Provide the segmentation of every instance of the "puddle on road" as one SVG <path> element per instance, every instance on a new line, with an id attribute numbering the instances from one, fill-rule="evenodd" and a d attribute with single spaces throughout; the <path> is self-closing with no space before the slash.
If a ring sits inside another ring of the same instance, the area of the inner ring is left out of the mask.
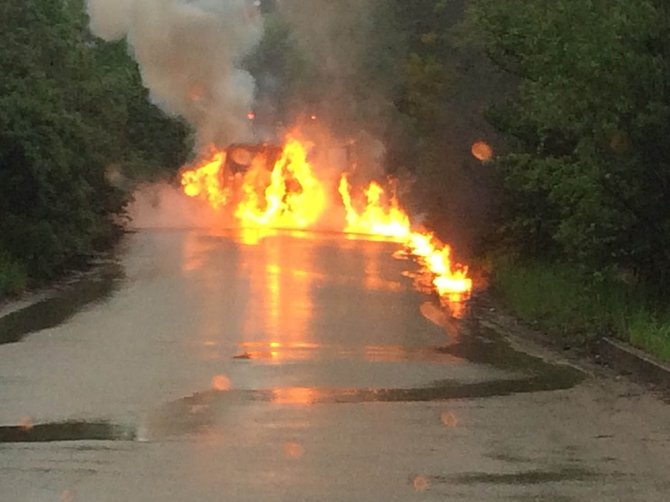
<path id="1" fill-rule="evenodd" d="M 57 326 L 70 318 L 80 311 L 85 306 L 106 298 L 113 292 L 122 272 L 119 264 L 111 264 L 106 266 L 94 277 L 88 277 L 67 286 L 53 297 L 48 298 L 0 318 L 0 344 L 15 343 L 31 333 Z"/>
<path id="2" fill-rule="evenodd" d="M 0 443 L 25 443 L 77 441 L 112 441 L 117 440 L 130 441 L 136 438 L 135 428 L 104 422 L 83 422 L 69 421 L 71 422 L 51 423 L 30 425 L 0 426 Z"/>
<path id="3" fill-rule="evenodd" d="M 479 327 L 474 321 L 467 326 L 468 333 L 448 345 L 431 349 L 435 355 L 436 360 L 462 359 L 503 369 L 511 373 L 509 378 L 475 382 L 464 382 L 456 380 L 446 380 L 430 382 L 423 386 L 408 388 L 348 388 L 288 387 L 260 390 L 233 389 L 225 391 L 207 390 L 168 403 L 147 415 L 144 425 L 143 436 L 150 440 L 167 437 L 203 432 L 219 426 L 233 406 L 253 402 L 266 402 L 278 405 L 299 406 L 310 406 L 322 404 L 349 404 L 379 402 L 424 402 L 482 398 L 571 388 L 583 380 L 584 374 L 573 367 L 553 364 L 513 349 L 504 337 L 490 330 Z"/>
<path id="4" fill-rule="evenodd" d="M 457 484 L 465 484 L 469 485 L 476 484 L 515 485 L 521 485 L 525 486 L 532 485 L 550 483 L 557 483 L 573 481 L 587 481 L 599 477 L 597 473 L 587 470 L 574 467 L 565 467 L 554 471 L 544 470 L 532 470 L 509 473 L 487 473 L 483 472 L 463 473 L 441 476 L 432 476 L 429 478 L 432 483 L 441 483 L 450 485 Z"/>

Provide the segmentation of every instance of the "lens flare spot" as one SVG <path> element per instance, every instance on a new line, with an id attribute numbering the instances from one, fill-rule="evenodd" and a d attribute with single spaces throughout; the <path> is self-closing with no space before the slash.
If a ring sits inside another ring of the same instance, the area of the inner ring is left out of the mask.
<path id="1" fill-rule="evenodd" d="M 444 411 L 441 415 L 441 421 L 443 425 L 449 428 L 454 428 L 458 426 L 458 420 L 454 413 L 450 411 Z"/>
<path id="2" fill-rule="evenodd" d="M 491 160 L 493 156 L 493 150 L 490 145 L 483 141 L 477 141 L 472 145 L 471 152 L 474 157 L 482 162 L 487 162 Z"/>
<path id="3" fill-rule="evenodd" d="M 217 391 L 224 392 L 222 391 L 227 391 L 231 389 L 231 383 L 229 378 L 224 375 L 217 375 L 212 378 L 212 388 Z"/>
<path id="4" fill-rule="evenodd" d="M 74 502 L 75 500 L 74 493 L 70 490 L 66 490 L 62 492 L 60 499 L 61 502 Z"/>
<path id="5" fill-rule="evenodd" d="M 430 485 L 429 481 L 424 475 L 418 475 L 413 479 L 412 483 L 415 491 L 420 493 L 424 492 L 428 489 Z"/>

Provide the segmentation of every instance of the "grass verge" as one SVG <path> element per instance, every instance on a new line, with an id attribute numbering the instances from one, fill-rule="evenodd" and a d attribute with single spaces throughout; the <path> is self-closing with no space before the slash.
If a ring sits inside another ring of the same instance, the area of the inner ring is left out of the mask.
<path id="1" fill-rule="evenodd" d="M 18 293 L 26 287 L 28 279 L 27 272 L 25 266 L 13 258 L 6 254 L 0 253 L 0 298 L 4 296 Z"/>
<path id="2" fill-rule="evenodd" d="M 573 343 L 584 343 L 602 336 L 612 336 L 625 341 L 665 361 L 670 362 L 670 312 L 653 306 L 644 290 L 640 286 L 617 278 L 612 274 L 587 277 L 573 267 L 562 264 L 552 264 L 541 262 L 517 262 L 510 260 L 501 260 L 495 264 L 492 282 L 495 293 L 517 316 Z"/>

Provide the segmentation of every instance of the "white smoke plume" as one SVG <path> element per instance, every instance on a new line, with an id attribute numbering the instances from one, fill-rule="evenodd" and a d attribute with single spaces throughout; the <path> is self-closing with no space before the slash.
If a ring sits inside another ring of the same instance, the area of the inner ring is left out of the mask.
<path id="1" fill-rule="evenodd" d="M 94 34 L 108 41 L 126 38 L 134 56 L 139 64 L 144 84 L 150 91 L 151 99 L 166 112 L 183 117 L 195 127 L 199 147 L 211 144 L 226 146 L 232 142 L 250 140 L 251 129 L 247 115 L 252 108 L 254 96 L 254 81 L 250 74 L 239 67 L 241 59 L 249 53 L 261 39 L 263 28 L 262 19 L 256 3 L 250 0 L 88 0 L 91 30 Z"/>

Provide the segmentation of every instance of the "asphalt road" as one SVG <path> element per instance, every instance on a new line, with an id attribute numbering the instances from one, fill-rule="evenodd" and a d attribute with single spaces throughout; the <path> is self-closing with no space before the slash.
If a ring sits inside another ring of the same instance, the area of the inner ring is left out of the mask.
<path id="1" fill-rule="evenodd" d="M 393 257 L 396 245 L 321 234 L 274 235 L 257 241 L 252 235 L 162 231 L 129 235 L 119 255 L 119 265 L 32 306 L 6 306 L 0 312 L 0 349 L 0 501 L 389 501 L 393 500 L 516 501 L 670 501 L 670 407 L 660 398 L 633 384 L 579 371 L 526 343 L 516 348 L 459 305 L 443 307 L 435 297 L 416 289 L 416 265 Z"/>

